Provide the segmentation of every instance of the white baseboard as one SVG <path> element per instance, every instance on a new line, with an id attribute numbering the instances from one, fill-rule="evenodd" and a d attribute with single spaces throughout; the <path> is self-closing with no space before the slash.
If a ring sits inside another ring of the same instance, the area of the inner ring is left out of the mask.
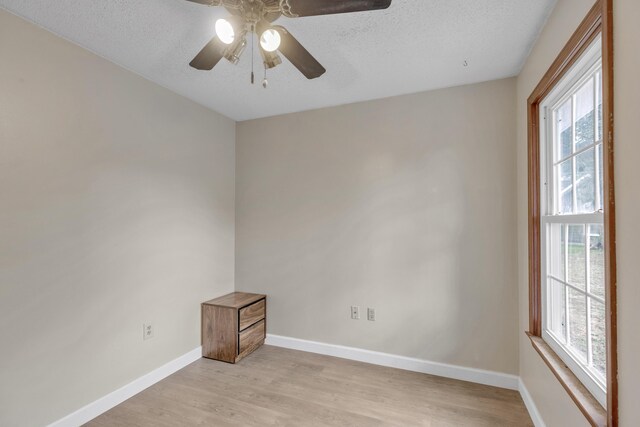
<path id="1" fill-rule="evenodd" d="M 514 390 L 519 390 L 519 377 L 514 375 L 435 362 L 356 348 L 330 344 L 268 334 L 265 343 L 270 345 L 320 354 L 384 366 L 450 378 Z"/>
<path id="2" fill-rule="evenodd" d="M 546 426 L 538 409 L 523 381 L 519 379 L 518 389 L 533 422 L 535 427 L 546 427 Z"/>
<path id="3" fill-rule="evenodd" d="M 89 404 L 53 423 L 48 427 L 77 427 L 89 421 L 121 403 L 131 397 L 202 357 L 202 348 L 198 347 L 187 353 L 144 375 L 128 384 Z"/>

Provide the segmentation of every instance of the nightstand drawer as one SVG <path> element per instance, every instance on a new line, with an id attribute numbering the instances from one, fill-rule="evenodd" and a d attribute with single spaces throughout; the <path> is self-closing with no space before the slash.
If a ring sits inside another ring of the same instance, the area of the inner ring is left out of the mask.
<path id="1" fill-rule="evenodd" d="M 253 304 L 243 308 L 239 312 L 239 330 L 242 331 L 248 327 L 265 318 L 265 300 L 263 299 Z"/>
<path id="2" fill-rule="evenodd" d="M 249 353 L 259 346 L 263 344 L 265 337 L 265 321 L 261 319 L 261 321 L 243 331 L 239 335 L 239 352 L 241 358 L 245 352 Z"/>

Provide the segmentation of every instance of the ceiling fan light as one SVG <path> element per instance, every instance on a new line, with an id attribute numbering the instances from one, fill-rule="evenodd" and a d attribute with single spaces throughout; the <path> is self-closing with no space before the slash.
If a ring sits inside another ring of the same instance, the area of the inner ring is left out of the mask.
<path id="1" fill-rule="evenodd" d="M 263 63 L 266 69 L 270 69 L 273 68 L 282 63 L 282 61 L 278 54 L 275 52 L 268 52 L 263 49 L 262 51 L 261 49 L 261 54 L 263 59 Z"/>
<path id="2" fill-rule="evenodd" d="M 238 38 L 235 42 L 225 49 L 224 56 L 230 62 L 235 65 L 239 62 L 241 56 L 247 44 L 246 38 Z"/>
<path id="3" fill-rule="evenodd" d="M 224 19 L 218 19 L 215 24 L 215 29 L 217 37 L 225 44 L 230 44 L 234 41 L 235 37 L 235 33 L 234 29 L 232 25 L 228 20 Z"/>
<path id="4" fill-rule="evenodd" d="M 271 29 L 266 29 L 262 34 L 260 38 L 260 44 L 262 48 L 267 52 L 273 52 L 277 50 L 280 46 L 281 42 L 281 37 L 277 30 Z"/>

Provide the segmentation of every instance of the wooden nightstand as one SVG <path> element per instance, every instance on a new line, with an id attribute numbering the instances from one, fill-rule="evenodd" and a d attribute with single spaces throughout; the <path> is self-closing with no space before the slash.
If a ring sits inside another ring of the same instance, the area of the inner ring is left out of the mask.
<path id="1" fill-rule="evenodd" d="M 237 292 L 229 294 L 206 302 L 201 304 L 202 322 L 202 341 L 203 357 L 232 363 L 236 363 L 263 344 L 266 336 L 266 295 Z"/>

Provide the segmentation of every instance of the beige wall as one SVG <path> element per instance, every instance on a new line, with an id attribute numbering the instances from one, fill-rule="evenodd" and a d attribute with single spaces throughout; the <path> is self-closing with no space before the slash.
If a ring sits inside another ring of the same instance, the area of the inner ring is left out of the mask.
<path id="1" fill-rule="evenodd" d="M 268 293 L 270 300 L 268 333 L 349 346 L 508 373 L 517 374 L 517 314 L 515 210 L 515 79 L 505 80 L 239 123 L 237 128 L 236 203 L 236 289 Z M 361 306 L 361 321 L 350 320 L 349 306 Z M 366 321 L 366 306 L 377 309 L 377 321 Z"/>
<path id="2" fill-rule="evenodd" d="M 200 345 L 199 302 L 234 289 L 234 155 L 235 123 L 120 68 L 7 13 L 0 10 L 0 426 L 44 425 L 64 416 Z M 152 321 L 156 330 L 154 339 L 142 341 L 142 323 Z"/>
<path id="3" fill-rule="evenodd" d="M 619 336 L 620 426 L 636 426 L 640 417 L 637 400 L 640 395 L 640 369 L 637 362 L 640 351 L 640 341 L 637 329 L 640 318 L 636 305 L 640 298 L 636 266 L 638 256 L 637 243 L 640 239 L 640 229 L 637 222 L 637 214 L 640 210 L 640 200 L 637 185 L 640 181 L 640 169 L 636 166 L 640 160 L 640 146 L 637 141 L 640 130 L 638 100 L 640 96 L 640 85 L 637 78 L 640 67 L 640 31 L 637 23 L 640 16 L 640 3 L 636 0 L 614 0 L 616 106 L 616 180 L 618 241 Z M 528 326 L 527 239 L 527 177 L 526 100 L 534 88 L 593 4 L 593 0 L 559 0 L 549 20 L 518 79 L 518 249 L 520 304 L 520 330 L 524 331 Z M 520 333 L 520 374 L 548 426 L 554 427 L 589 425 L 531 346 L 528 339 Z"/>

